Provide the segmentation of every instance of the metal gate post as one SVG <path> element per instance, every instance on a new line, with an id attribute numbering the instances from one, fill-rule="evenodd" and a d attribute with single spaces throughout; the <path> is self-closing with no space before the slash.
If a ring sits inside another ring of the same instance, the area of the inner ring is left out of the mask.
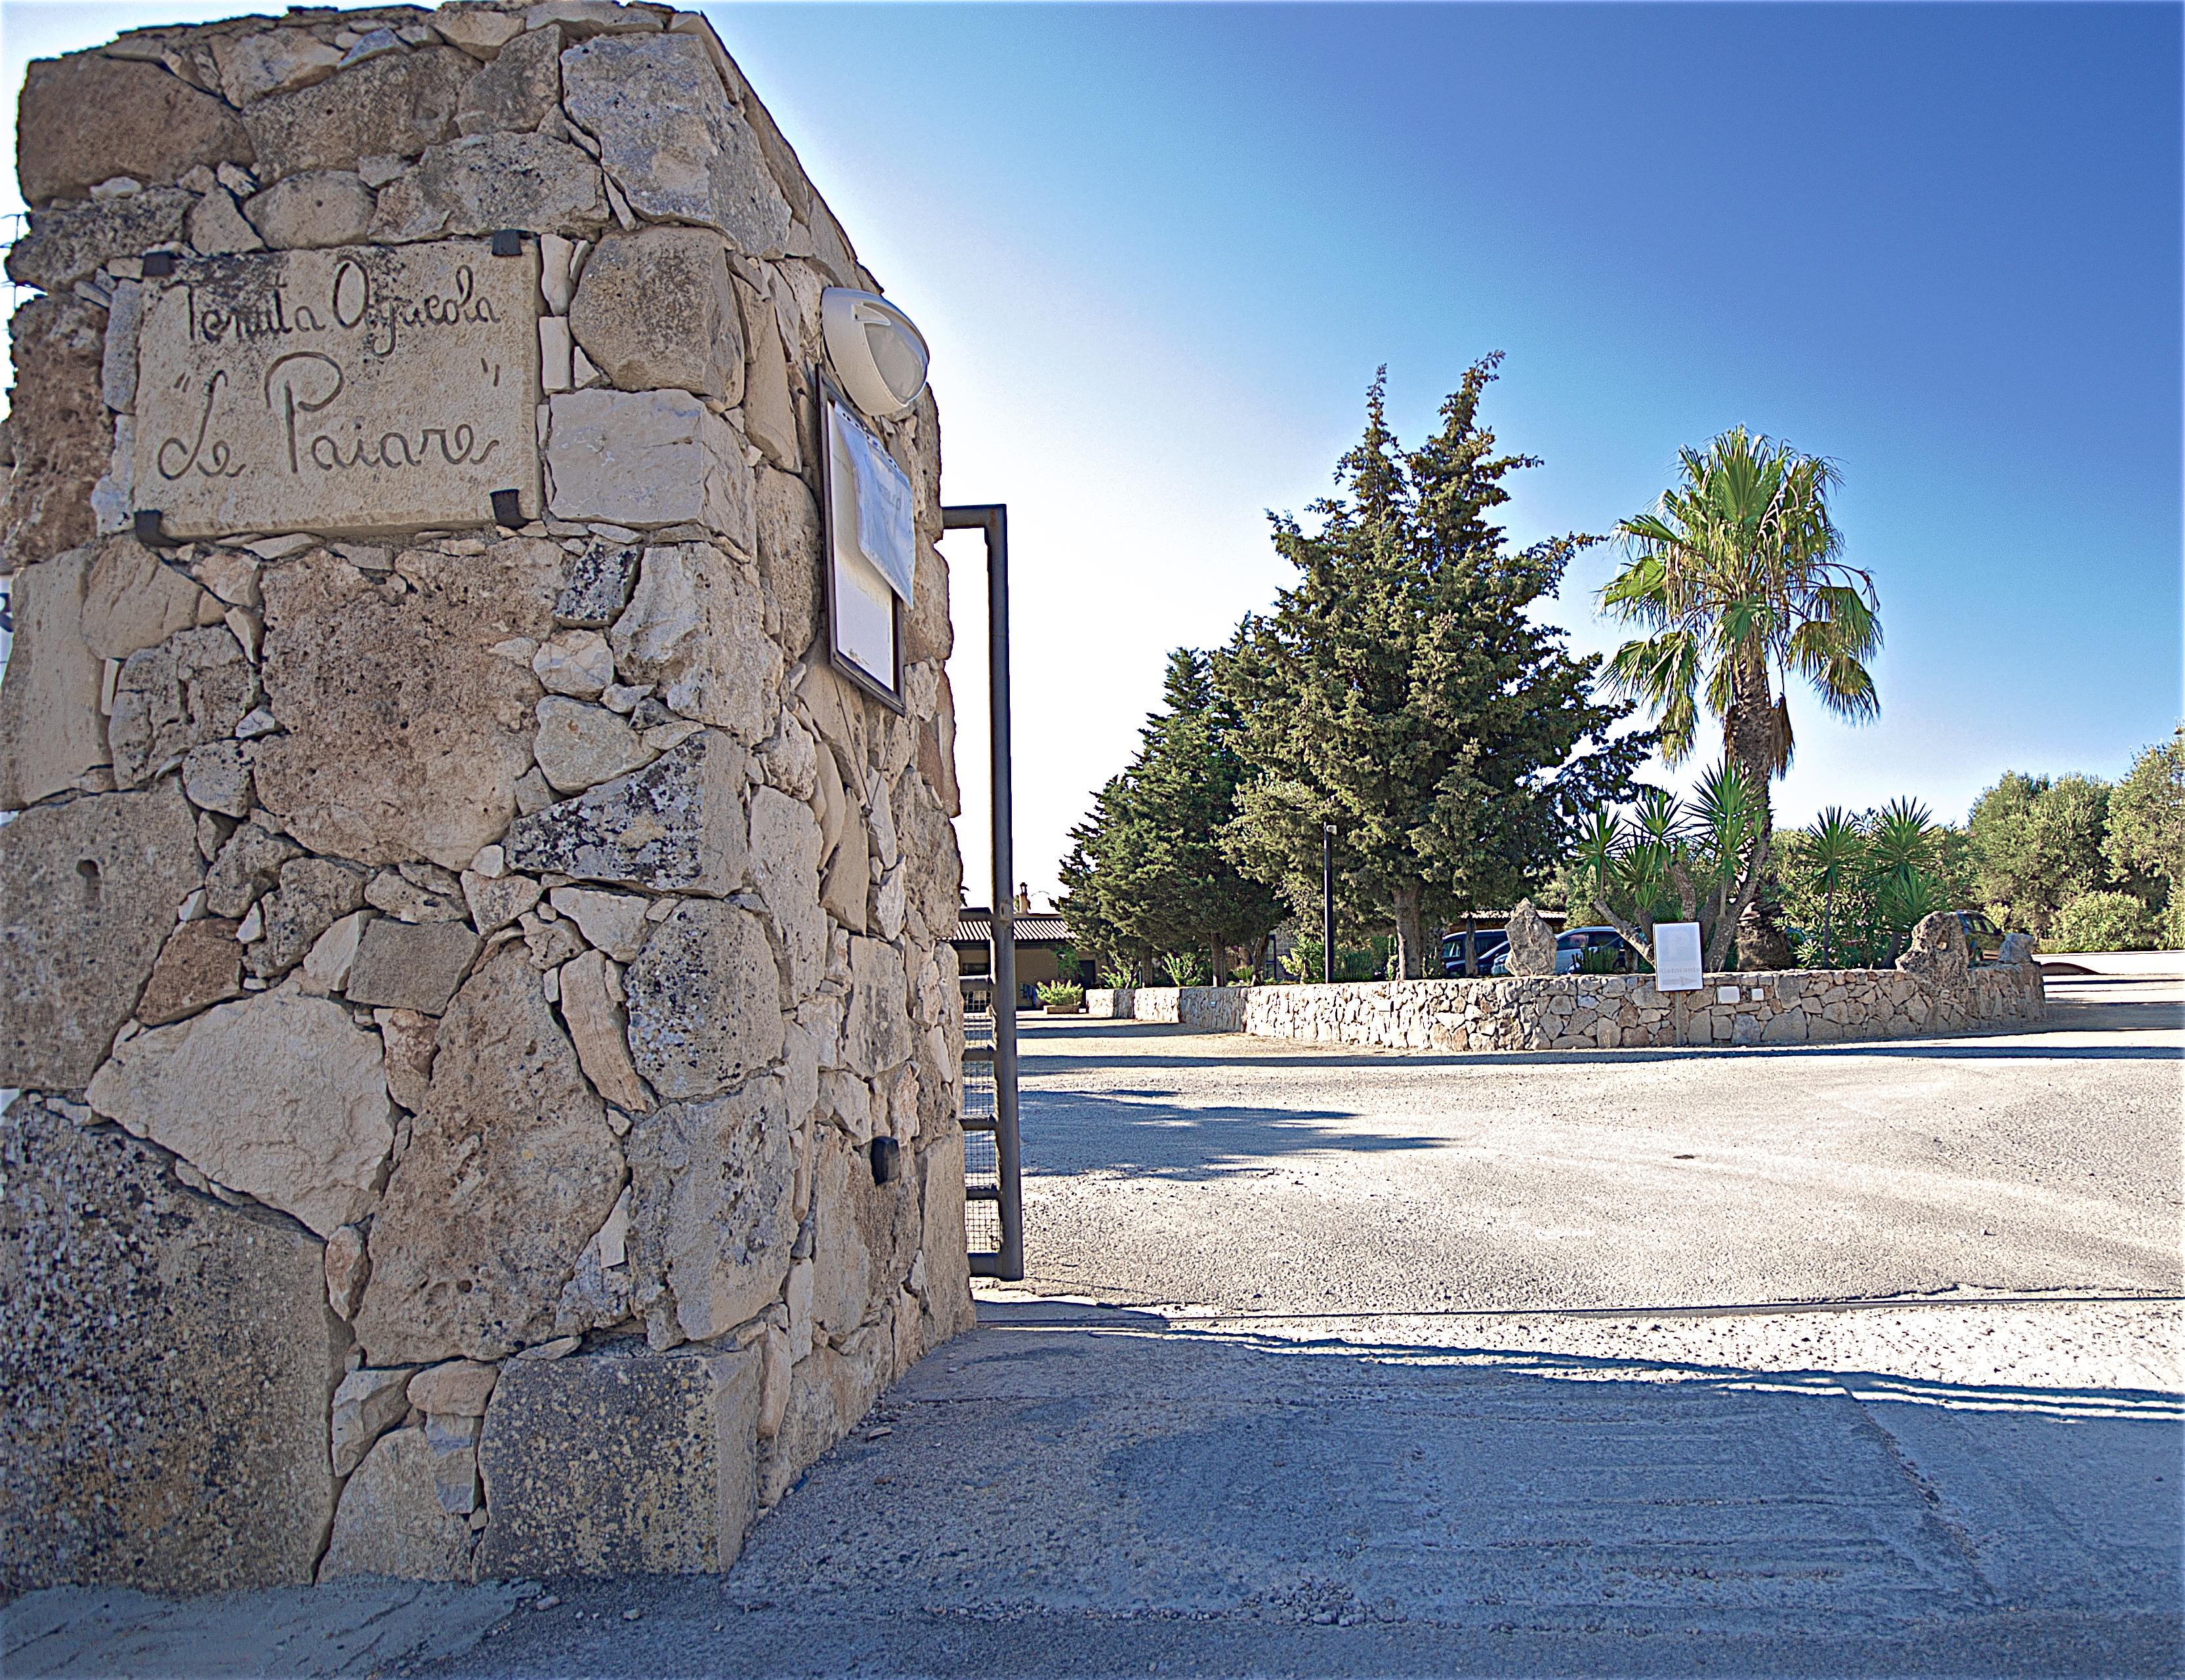
<path id="1" fill-rule="evenodd" d="M 981 529 L 987 556 L 992 829 L 992 990 L 994 1030 L 995 1141 L 1001 1245 L 997 1253 L 972 1255 L 970 1266 L 974 1274 L 1014 1281 L 1024 1276 L 1019 1120 L 1013 837 L 1007 515 L 1003 504 L 943 507 L 944 529 Z"/>

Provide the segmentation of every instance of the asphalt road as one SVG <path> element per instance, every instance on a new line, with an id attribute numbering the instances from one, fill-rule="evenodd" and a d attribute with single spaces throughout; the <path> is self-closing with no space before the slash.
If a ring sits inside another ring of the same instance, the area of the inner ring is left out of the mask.
<path id="1" fill-rule="evenodd" d="M 1028 1291 L 1098 1299 L 1265 1313 L 1523 1309 L 1798 1302 L 1962 1291 L 2178 1293 L 2181 1288 L 2181 984 L 2069 979 L 2051 983 L 2052 1019 L 2041 1030 L 1934 1041 L 1800 1048 L 1413 1057 L 1329 1049 L 1131 1023 L 1036 1018 L 1025 1024 L 1022 1098 Z"/>

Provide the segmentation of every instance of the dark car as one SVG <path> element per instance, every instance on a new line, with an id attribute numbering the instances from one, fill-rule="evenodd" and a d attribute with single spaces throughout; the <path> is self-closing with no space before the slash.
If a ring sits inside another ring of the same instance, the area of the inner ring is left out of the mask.
<path id="1" fill-rule="evenodd" d="M 1556 946 L 1556 973 L 1560 975 L 1581 971 L 1626 973 L 1638 970 L 1640 956 L 1614 928 L 1589 927 L 1567 930 L 1557 936 Z M 1503 976 L 1508 973 L 1506 949 L 1497 953 L 1492 972 Z M 1588 952 L 1607 952 L 1606 957 L 1595 956 L 1592 967 L 1586 964 Z"/>
<path id="2" fill-rule="evenodd" d="M 1964 930 L 1970 960 L 1975 963 L 1992 963 L 1998 959 L 2004 935 L 1983 912 L 1962 910 L 1953 913 Z"/>
<path id="3" fill-rule="evenodd" d="M 1507 946 L 1507 935 L 1503 929 L 1479 929 L 1472 936 L 1477 942 L 1477 975 L 1489 975 L 1493 961 Z M 1445 977 L 1464 977 L 1467 935 L 1460 932 L 1446 935 L 1441 941 L 1442 969 Z"/>

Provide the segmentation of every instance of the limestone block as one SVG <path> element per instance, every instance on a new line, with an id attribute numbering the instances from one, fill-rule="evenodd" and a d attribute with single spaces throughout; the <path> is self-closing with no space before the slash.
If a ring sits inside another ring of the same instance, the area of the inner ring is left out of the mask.
<path id="1" fill-rule="evenodd" d="M 15 367 L 8 424 L 14 458 L 0 544 L 0 565 L 10 569 L 92 540 L 98 533 L 90 500 L 94 487 L 110 464 L 115 433 L 104 405 L 103 377 L 104 312 L 74 295 L 32 299 L 18 308 L 8 323 Z"/>
<path id="2" fill-rule="evenodd" d="M 84 642 L 81 632 L 84 596 L 93 555 L 80 548 L 19 570 L 9 585 L 14 638 L 0 684 L 0 807 L 17 809 L 74 785 L 88 771 L 109 762 L 99 702 L 103 667 Z"/>
<path id="3" fill-rule="evenodd" d="M 144 793 L 106 795 L 25 811 L 0 829 L 0 1086 L 79 1090 L 90 1080 L 131 1009 L 176 920 L 176 908 L 200 883 L 203 865 L 196 847 L 193 814 L 172 784 Z"/>
<path id="4" fill-rule="evenodd" d="M 596 1353 L 552 1360 L 518 1360 L 506 1367 L 485 1419 L 480 1454 L 490 1519 L 479 1549 L 479 1574 L 484 1577 L 717 1572 L 734 1563 L 755 1514 L 755 1448 L 761 1359 L 756 1351 L 640 1353 L 625 1342 Z"/>
<path id="5" fill-rule="evenodd" d="M 550 24 L 517 36 L 483 69 L 473 75 L 464 89 L 456 112 L 457 128 L 465 136 L 501 131 L 528 133 L 537 129 L 561 101 L 560 60 L 562 42 L 561 31 Z"/>
<path id="6" fill-rule="evenodd" d="M 533 661 L 533 671 L 548 693 L 584 700 L 595 700 L 615 678 L 613 656 L 606 638 L 595 629 L 582 628 L 559 631 L 541 645 Z"/>
<path id="7" fill-rule="evenodd" d="M 357 1225 L 347 1225 L 339 1228 L 327 1238 L 325 1253 L 327 1296 L 330 1308 L 345 1321 L 353 1316 L 370 1271 L 363 1234 Z"/>
<path id="8" fill-rule="evenodd" d="M 743 415 L 746 433 L 773 465 L 792 475 L 800 469 L 802 455 L 795 406 L 791 395 L 790 364 L 773 301 L 748 288 L 738 287 L 743 310 L 746 356 Z"/>
<path id="9" fill-rule="evenodd" d="M 726 895 L 747 881 L 747 830 L 741 803 L 748 756 L 738 744 L 714 732 L 701 732 L 643 769 L 519 819 L 509 829 L 506 847 L 510 867 L 531 873 L 556 873 L 584 879 L 627 883 L 656 890 Z"/>
<path id="10" fill-rule="evenodd" d="M 818 772 L 816 741 L 791 711 L 785 710 L 772 738 L 759 749 L 762 768 L 767 782 L 797 800 L 808 803 L 815 798 Z"/>
<path id="11" fill-rule="evenodd" d="M 249 750 L 242 742 L 229 739 L 211 741 L 192 749 L 182 759 L 182 778 L 186 795 L 198 808 L 239 818 L 246 817 L 251 807 L 252 784 Z"/>
<path id="12" fill-rule="evenodd" d="M 813 993 L 824 976 L 828 935 L 827 917 L 820 904 L 819 862 L 821 837 L 819 823 L 808 805 L 771 786 L 757 788 L 750 797 L 752 876 L 767 905 L 783 962 L 783 970 L 791 1005 Z"/>
<path id="13" fill-rule="evenodd" d="M 784 1041 L 780 977 L 763 920 L 746 910 L 720 901 L 693 901 L 681 903 L 654 930 L 625 976 L 631 1050 L 639 1071 L 665 1100 L 709 1097 L 776 1058 Z"/>
<path id="14" fill-rule="evenodd" d="M 638 732 L 623 718 L 606 708 L 558 695 L 549 695 L 536 706 L 537 732 L 533 748 L 540 771 L 555 790 L 565 794 L 579 792 L 642 767 L 657 756 L 641 740 Z"/>
<path id="15" fill-rule="evenodd" d="M 25 201 L 36 206 L 57 198 L 81 198 L 92 187 L 117 176 L 128 176 L 148 184 L 170 182 L 194 165 L 251 161 L 251 143 L 243 127 L 218 98 L 209 97 L 156 64 L 86 54 L 31 63 L 22 90 L 17 130 L 17 170 Z"/>
<path id="16" fill-rule="evenodd" d="M 819 1329 L 837 1340 L 879 1318 L 906 1276 L 918 1248 L 920 1189 L 913 1175 L 904 1172 L 886 1186 L 875 1184 L 868 1157 L 838 1132 L 826 1128 L 814 1140 L 813 1198 L 814 1225 L 813 1317 Z"/>
<path id="17" fill-rule="evenodd" d="M 473 926 L 480 935 L 488 935 L 516 921 L 535 906 L 544 891 L 540 883 L 527 876 L 510 874 L 490 879 L 474 872 L 466 871 L 461 879 Z"/>
<path id="18" fill-rule="evenodd" d="M 753 745 L 772 734 L 782 663 L 780 649 L 763 630 L 763 602 L 757 589 L 731 558 L 707 544 L 685 544 L 645 550 L 640 582 L 609 636 L 618 669 L 628 680 L 656 684 L 670 711 L 727 730 L 739 740 Z"/>
<path id="19" fill-rule="evenodd" d="M 277 250 L 355 244 L 364 238 L 372 221 L 376 204 L 375 194 L 352 170 L 309 170 L 283 177 L 241 205 L 242 212 L 265 245 Z"/>
<path id="20" fill-rule="evenodd" d="M 890 1071 L 908 1059 L 913 1051 L 906 973 L 901 956 L 894 947 L 871 938 L 853 938 L 850 940 L 852 982 L 845 1030 L 845 1061 L 850 1070 L 867 1079 Z"/>
<path id="21" fill-rule="evenodd" d="M 555 604 L 555 618 L 566 624 L 599 628 L 612 623 L 627 605 L 638 573 L 643 550 L 639 546 L 594 539 L 568 560 L 563 588 Z"/>
<path id="22" fill-rule="evenodd" d="M 413 157 L 451 135 L 460 95 L 476 67 L 467 56 L 451 48 L 435 47 L 412 52 L 388 53 L 366 60 L 313 85 L 260 98 L 242 114 L 255 153 L 255 172 L 264 182 L 310 170 L 353 169 L 360 159 L 377 156 Z"/>
<path id="23" fill-rule="evenodd" d="M 602 240 L 585 264 L 567 316 L 573 338 L 610 381 L 628 392 L 674 388 L 732 405 L 740 402 L 744 388 L 744 345 L 735 288 L 718 235 L 701 228 L 655 226 Z"/>
<path id="24" fill-rule="evenodd" d="M 131 506 L 161 511 L 165 530 L 179 539 L 254 531 L 397 532 L 431 525 L 470 525 L 490 518 L 493 492 L 512 488 L 528 513 L 539 506 L 535 454 L 537 258 L 534 248 L 498 259 L 473 240 L 450 240 L 372 253 L 367 265 L 352 249 L 277 251 L 179 264 L 173 276 L 145 282 L 131 476 Z M 304 209 L 322 175 L 281 196 Z M 260 330 L 250 324 L 277 316 L 292 322 L 287 331 Z"/>
<path id="25" fill-rule="evenodd" d="M 254 975 L 271 980 L 298 964 L 335 921 L 357 909 L 363 901 L 365 879 L 360 871 L 332 859 L 308 857 L 289 860 L 280 867 L 278 890 L 260 901 L 262 933 L 249 946 L 248 957 Z"/>
<path id="26" fill-rule="evenodd" d="M 443 1013 L 478 951 L 479 937 L 459 921 L 411 924 L 384 918 L 373 921 L 365 931 L 346 989 L 350 1002 L 408 1010 L 431 1016 Z"/>
<path id="27" fill-rule="evenodd" d="M 574 921 L 587 942 L 625 965 L 636 957 L 649 929 L 645 914 L 652 901 L 638 896 L 573 887 L 555 888 L 548 896 L 554 910 Z"/>
<path id="28" fill-rule="evenodd" d="M 438 1019 L 415 1011 L 378 1007 L 372 1014 L 383 1040 L 386 1074 L 390 1096 L 401 1108 L 413 1113 L 421 1109 L 428 1095 L 439 1024 Z"/>
<path id="29" fill-rule="evenodd" d="M 850 813 L 847 795 L 833 750 L 823 747 L 816 752 L 813 804 L 821 827 L 823 862 L 832 857 L 843 837 Z M 858 849 L 861 862 L 865 855 L 862 837 Z M 858 823 L 862 836 L 862 820 Z"/>
<path id="30" fill-rule="evenodd" d="M 316 1576 L 321 1583 L 355 1577 L 465 1582 L 475 1578 L 472 1559 L 476 1540 L 467 1517 L 445 1511 L 437 1492 L 434 1455 L 422 1426 L 394 1430 L 379 1437 L 343 1489 L 328 1549 Z"/>
<path id="31" fill-rule="evenodd" d="M 221 89 L 230 104 L 240 108 L 258 98 L 315 85 L 329 78 L 342 64 L 343 49 L 321 42 L 303 29 L 276 29 L 214 39 L 210 47 L 220 74 Z"/>
<path id="32" fill-rule="evenodd" d="M 576 957 L 560 969 L 560 1004 L 583 1069 L 606 1101 L 634 1113 L 651 1108 L 651 1098 L 638 1075 L 628 1049 L 625 1014 L 609 991 L 606 957 L 595 950 Z"/>
<path id="33" fill-rule="evenodd" d="M 472 3 L 472 0 L 450 0 L 432 14 L 432 25 L 443 38 L 479 59 L 490 61 L 504 45 L 524 29 L 522 14 L 507 12 L 490 4 Z"/>
<path id="34" fill-rule="evenodd" d="M 1908 950 L 1897 960 L 1896 968 L 1900 974 L 1924 978 L 1946 987 L 1962 988 L 1966 983 L 1970 952 L 1962 923 L 1953 912 L 1936 912 L 1925 918 L 1913 929 Z"/>
<path id="35" fill-rule="evenodd" d="M 179 1024 L 150 1029 L 122 1043 L 91 1082 L 87 1097 L 95 1112 L 182 1156 L 214 1180 L 290 1214 L 321 1236 L 369 1211 L 377 1175 L 394 1141 L 378 1038 L 355 1028 L 340 1006 L 285 987 L 220 1007 Z"/>
<path id="36" fill-rule="evenodd" d="M 383 1364 L 500 1358 L 549 1333 L 563 1281 L 614 1204 L 623 1175 L 621 1150 L 523 952 L 511 947 L 490 957 L 461 989 L 439 1026 L 429 1091 L 388 1183 L 372 1234 L 372 1275 L 355 1322 L 360 1340 Z"/>
<path id="37" fill-rule="evenodd" d="M 258 700 L 258 677 L 232 633 L 224 624 L 178 633 L 159 645 L 132 654 L 124 661 L 115 688 L 107 731 L 118 784 L 139 787 L 193 746 L 231 734 Z"/>
<path id="38" fill-rule="evenodd" d="M 847 1434 L 868 1411 L 892 1375 L 894 1346 L 891 1326 L 877 1322 L 851 1336 L 840 1351 L 819 1343 L 792 1367 L 790 1401 L 778 1433 L 761 1453 L 759 1494 L 763 1507 L 776 1504 L 805 1468 Z"/>
<path id="39" fill-rule="evenodd" d="M 758 471 L 756 514 L 757 559 L 768 595 L 780 613 L 781 645 L 791 657 L 802 657 L 811 647 L 819 630 L 824 591 L 821 569 L 822 535 L 816 500 L 802 478 L 763 466 Z"/>
<path id="40" fill-rule="evenodd" d="M 235 941 L 236 921 L 205 918 L 177 924 L 166 940 L 137 1006 L 136 1018 L 148 1026 L 165 1025 L 242 994 L 242 947 Z"/>
<path id="41" fill-rule="evenodd" d="M 427 1443 L 432 1455 L 435 1495 L 443 1510 L 452 1515 L 467 1516 L 478 1509 L 479 1491 L 476 1448 L 480 1429 L 480 1420 L 475 1416 L 449 1417 L 428 1416 L 425 1431 Z"/>
<path id="42" fill-rule="evenodd" d="M 461 1360 L 444 1363 L 420 1371 L 408 1381 L 408 1404 L 429 1415 L 450 1417 L 483 1417 L 498 1376 L 496 1366 L 474 1361 Z"/>
<path id="43" fill-rule="evenodd" d="M 942 1342 L 976 1326 L 975 1304 L 970 1292 L 965 1219 L 964 1133 L 953 1124 L 938 1129 L 932 1141 L 919 1153 L 921 1212 L 919 1236 L 925 1287 L 921 1301 L 920 1324 L 921 1352 L 928 1352 Z"/>
<path id="44" fill-rule="evenodd" d="M 303 960 L 299 978 L 299 988 L 313 996 L 346 991 L 366 927 L 372 918 L 369 911 L 358 910 L 337 919 L 315 941 Z"/>
<path id="45" fill-rule="evenodd" d="M 0 1120 L 0 1275 L 8 1278 L 7 1334 L 0 1337 L 0 1392 L 8 1398 L 0 1458 L 8 1538 L 0 1548 L 0 1591 L 11 1595 L 59 1582 L 109 1582 L 176 1593 L 306 1583 L 333 1510 L 336 1486 L 327 1453 L 327 1409 L 350 1342 L 346 1327 L 327 1309 L 320 1244 L 291 1221 L 255 1208 L 233 1208 L 179 1187 L 155 1151 L 110 1128 L 87 1129 L 25 1097 Z"/>
<path id="46" fill-rule="evenodd" d="M 869 893 L 869 835 L 860 810 L 848 803 L 845 794 L 842 833 L 822 881 L 821 901 L 824 909 L 842 925 L 860 934 L 865 930 Z M 824 766 L 833 759 L 830 752 L 821 753 L 824 780 Z"/>
<path id="47" fill-rule="evenodd" d="M 528 664 L 494 650 L 510 638 L 538 640 L 551 631 L 551 596 L 559 585 L 560 555 L 550 542 L 513 537 L 481 555 L 460 557 L 411 550 L 396 564 L 411 592 L 397 594 L 323 550 L 267 569 L 262 577 L 267 627 L 264 672 L 269 705 L 288 732 L 257 745 L 254 773 L 260 799 L 312 847 L 379 865 L 422 856 L 451 869 L 465 867 L 482 846 L 498 840 L 516 810 L 516 781 L 531 764 L 532 709 L 539 693 Z"/>
<path id="48" fill-rule="evenodd" d="M 596 37 L 562 54 L 564 102 L 570 118 L 597 138 L 606 170 L 637 213 L 653 220 L 710 225 L 727 235 L 739 250 L 754 258 L 780 254 L 789 233 L 791 211 L 750 127 L 732 105 L 701 41 L 687 35 Z"/>
<path id="49" fill-rule="evenodd" d="M 525 26 L 534 30 L 549 23 L 558 23 L 569 40 L 586 39 L 602 32 L 646 32 L 659 30 L 668 13 L 658 5 L 627 5 L 620 0 L 538 0 L 524 10 Z"/>
<path id="50" fill-rule="evenodd" d="M 1549 976 L 1556 973 L 1555 934 L 1540 917 L 1528 900 L 1520 900 L 1505 929 L 1509 940 L 1508 971 L 1513 976 Z"/>
<path id="51" fill-rule="evenodd" d="M 335 1475 L 346 1476 L 355 1471 L 382 1434 L 405 1418 L 411 1404 L 405 1391 L 413 1370 L 406 1367 L 355 1370 L 344 1376 L 333 1394 L 331 1424 L 331 1454 Z"/>
<path id="52" fill-rule="evenodd" d="M 944 673 L 937 673 L 934 712 L 919 720 L 915 766 L 933 790 L 943 814 L 952 818 L 961 813 L 961 795 L 955 767 L 956 729 L 952 688 Z"/>
<path id="53" fill-rule="evenodd" d="M 930 539 L 920 539 L 914 577 L 914 596 L 907 611 L 903 638 L 904 658 L 908 663 L 946 662 L 954 649 L 954 634 L 950 601 L 950 585 L 947 567 Z"/>
<path id="54" fill-rule="evenodd" d="M 416 167 L 381 190 L 372 232 L 373 240 L 401 242 L 488 233 L 500 227 L 562 229 L 565 233 L 597 227 L 608 215 L 600 169 L 579 148 L 543 134 L 495 133 L 479 135 L 429 148 Z"/>
<path id="55" fill-rule="evenodd" d="M 31 213 L 28 231 L 8 249 L 5 273 L 18 283 L 50 292 L 64 292 L 115 257 L 131 257 L 179 243 L 193 200 L 190 194 L 176 188 L 154 187 L 126 198 L 59 204 Z"/>
<path id="56" fill-rule="evenodd" d="M 731 427 L 688 392 L 671 389 L 628 393 L 601 388 L 556 394 L 550 398 L 550 420 L 546 455 L 551 511 L 557 518 L 643 527 L 697 522 L 718 533 L 748 555 L 755 541 L 752 476 Z"/>
<path id="57" fill-rule="evenodd" d="M 249 822 L 238 826 L 221 847 L 205 879 L 206 907 L 214 917 L 241 918 L 258 898 L 277 885 L 281 866 L 300 853 L 300 848 L 285 836 Z"/>
<path id="58" fill-rule="evenodd" d="M 696 1342 L 717 1337 L 753 1318 L 780 1295 L 798 1227 L 792 1208 L 794 1161 L 784 1089 L 779 1078 L 761 1075 L 709 1102 L 669 1103 L 633 1125 L 628 1145 L 632 1175 L 631 1232 L 640 1308 L 671 1307 L 679 1336 Z"/>
<path id="59" fill-rule="evenodd" d="M 217 186 L 193 205 L 187 216 L 186 231 L 188 242 L 198 254 L 204 255 L 229 254 L 264 249 L 264 243 L 243 214 L 233 196 Z"/>

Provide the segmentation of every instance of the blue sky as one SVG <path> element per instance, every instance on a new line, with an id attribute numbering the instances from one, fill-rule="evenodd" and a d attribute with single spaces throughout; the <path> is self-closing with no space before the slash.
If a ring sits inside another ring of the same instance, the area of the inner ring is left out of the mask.
<path id="1" fill-rule="evenodd" d="M 933 341 L 948 500 L 1009 501 L 1014 546 L 1020 871 L 1044 897 L 1069 825 L 1131 749 L 1169 646 L 1216 642 L 1287 580 L 1266 539 L 1265 509 L 1303 509 L 1360 427 L 1365 384 L 1387 362 L 1393 419 L 1414 440 L 1476 355 L 1508 353 L 1486 411 L 1506 444 L 1543 457 L 1509 511 L 1513 537 L 1609 527 L 1669 483 L 1678 448 L 1741 422 L 1836 460 L 1848 559 L 1875 572 L 1887 628 L 1879 724 L 1845 728 L 1794 694 L 1802 751 L 1778 800 L 1785 818 L 1912 793 L 1953 819 L 2006 768 L 2118 773 L 2181 714 L 2180 9 L 2171 5 L 1205 7 L 706 6 L 875 273 Z M 956 539 L 967 875 L 982 898 L 976 542 Z M 139 22 L 234 8 L 8 5 L 0 68 Z M 1583 650 L 1613 645 L 1590 602 L 1614 562 L 1605 547 L 1578 561 L 1553 614 Z"/>

